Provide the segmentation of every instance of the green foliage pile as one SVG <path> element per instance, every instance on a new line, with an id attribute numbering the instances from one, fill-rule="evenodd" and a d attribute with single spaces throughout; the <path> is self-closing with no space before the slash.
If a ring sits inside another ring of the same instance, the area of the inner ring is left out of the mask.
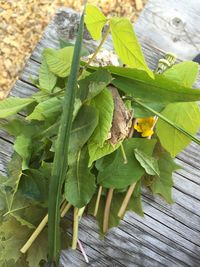
<path id="1" fill-rule="evenodd" d="M 108 215 L 107 230 L 118 225 L 120 220 L 118 212 L 130 186 L 135 184 L 134 190 L 125 209 L 134 211 L 143 217 L 143 212 L 141 200 L 141 187 L 146 186 L 155 194 L 159 194 L 169 203 L 173 203 L 172 194 L 173 181 L 172 174 L 178 167 L 172 159 L 192 141 L 199 142 L 195 135 L 200 125 L 200 111 L 196 101 L 200 100 L 200 90 L 192 88 L 198 74 L 198 65 L 192 61 L 184 62 L 171 66 L 162 74 L 153 73 L 147 66 L 139 43 L 129 20 L 122 18 L 106 18 L 99 9 L 91 5 L 87 5 L 85 21 L 87 27 L 94 40 L 101 39 L 102 28 L 106 25 L 111 34 L 115 50 L 120 60 L 126 67 L 92 67 L 81 62 L 80 74 L 72 79 L 75 99 L 72 108 L 70 133 L 67 151 L 67 161 L 57 163 L 55 171 L 59 171 L 63 163 L 64 179 L 61 183 L 61 191 L 57 197 L 58 209 L 64 200 L 79 210 L 87 206 L 89 213 L 93 215 L 97 202 L 97 196 L 100 195 L 98 210 L 96 216 L 101 234 L 105 234 L 105 208 L 107 200 L 107 192 L 112 189 L 112 197 Z M 38 79 L 35 83 L 39 91 L 28 98 L 10 97 L 0 102 L 0 109 L 1 127 L 14 137 L 14 152 L 8 167 L 7 177 L 0 175 L 0 266 L 23 266 L 36 267 L 47 259 L 48 250 L 47 227 L 42 231 L 24 255 L 19 251 L 23 246 L 47 213 L 49 194 L 49 187 L 54 161 L 54 157 L 60 134 L 59 126 L 63 121 L 62 116 L 69 108 L 65 99 L 66 85 L 71 78 L 70 74 L 74 58 L 74 46 L 61 41 L 62 48 L 58 50 L 48 48 L 44 50 Z M 114 85 L 118 90 L 129 112 L 133 114 L 134 118 L 147 118 L 155 115 L 159 117 L 152 139 L 142 138 L 140 134 L 120 138 L 116 144 L 111 143 L 109 137 L 111 130 L 115 105 L 109 86 Z M 65 233 L 70 224 L 63 218 L 57 231 Z M 63 249 L 69 242 L 70 238 L 65 234 L 61 234 Z M 81 55 L 85 55 L 86 49 L 81 49 Z"/>

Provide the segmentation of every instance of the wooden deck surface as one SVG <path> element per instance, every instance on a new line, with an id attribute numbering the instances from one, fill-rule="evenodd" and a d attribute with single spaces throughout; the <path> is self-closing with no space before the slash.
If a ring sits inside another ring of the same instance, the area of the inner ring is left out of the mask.
<path id="1" fill-rule="evenodd" d="M 133 213 L 129 213 L 121 223 L 119 227 L 110 231 L 110 232 L 103 241 L 98 239 L 98 229 L 97 225 L 92 217 L 82 218 L 80 225 L 79 238 L 82 242 L 89 258 L 89 264 L 86 264 L 83 257 L 79 251 L 74 251 L 70 250 L 62 254 L 61 263 L 63 267 L 102 266 L 121 266 L 160 267 L 164 266 L 171 267 L 179 267 L 183 266 L 200 267 L 200 163 L 199 159 L 200 147 L 193 143 L 177 157 L 177 161 L 184 169 L 177 171 L 174 175 L 174 186 L 173 193 L 175 204 L 171 205 L 166 204 L 159 196 L 155 198 L 146 190 L 143 191 L 143 202 L 145 217 L 141 218 Z M 176 52 L 180 58 L 190 59 L 193 58 L 199 49 L 200 35 L 200 1 L 193 0 L 189 1 L 183 0 L 150 0 L 136 25 L 136 29 L 139 38 L 142 42 L 144 52 L 150 67 L 154 69 L 158 59 L 163 56 L 162 50 Z M 41 53 L 44 47 L 51 47 L 56 48 L 59 44 L 59 38 L 73 38 L 77 27 L 77 22 L 78 14 L 68 9 L 61 9 L 53 21 L 46 30 L 42 39 L 38 44 L 27 64 L 21 76 L 14 87 L 10 95 L 15 96 L 25 97 L 32 94 L 36 89 L 30 82 L 29 76 L 37 76 L 38 71 L 41 59 Z M 4 173 L 12 152 L 12 139 L 2 131 L 0 133 L 0 172 Z M 85 45 L 87 43 L 92 50 L 95 45 L 86 32 L 85 37 Z M 109 41 L 105 46 L 110 48 Z M 189 39 L 187 33 L 191 34 Z M 184 31 L 182 28 L 184 24 Z"/>

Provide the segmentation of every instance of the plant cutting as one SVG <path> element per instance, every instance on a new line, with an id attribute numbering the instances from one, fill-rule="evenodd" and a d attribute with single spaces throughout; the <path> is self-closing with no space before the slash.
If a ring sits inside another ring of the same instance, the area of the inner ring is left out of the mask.
<path id="1" fill-rule="evenodd" d="M 46 260 L 58 267 L 61 249 L 81 247 L 78 237 L 79 220 L 87 214 L 94 216 L 99 226 L 100 235 L 104 236 L 110 228 L 117 226 L 128 210 L 143 216 L 141 196 L 141 187 L 146 187 L 154 194 L 158 194 L 172 205 L 173 172 L 180 168 L 173 159 L 192 141 L 200 145 L 200 140 L 195 136 L 200 125 L 200 113 L 198 105 L 200 98 L 200 89 L 192 88 L 198 76 L 198 64 L 190 61 L 177 63 L 174 55 L 168 52 L 164 58 L 159 60 L 156 71 L 149 69 L 131 23 L 127 18 L 106 18 L 96 6 L 88 4 L 81 17 L 75 45 L 61 40 L 60 49 L 56 50 L 48 48 L 44 49 L 38 77 L 34 82 L 39 91 L 28 98 L 10 97 L 0 102 L 1 128 L 14 137 L 13 154 L 7 169 L 7 176 L 0 175 L 0 216 L 1 220 L 0 233 L 0 265 L 33 267 L 42 265 Z M 84 22 L 93 39 L 100 42 L 93 54 L 89 54 L 82 44 Z M 114 48 L 113 52 L 105 51 L 103 45 L 111 33 Z M 72 223 L 66 214 L 73 213 Z"/>

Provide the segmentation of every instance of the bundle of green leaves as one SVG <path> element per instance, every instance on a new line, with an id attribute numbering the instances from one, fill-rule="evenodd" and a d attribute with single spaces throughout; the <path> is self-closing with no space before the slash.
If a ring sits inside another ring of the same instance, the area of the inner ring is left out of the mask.
<path id="1" fill-rule="evenodd" d="M 146 186 L 155 194 L 159 194 L 169 203 L 173 203 L 172 196 L 173 179 L 171 174 L 178 168 L 173 158 L 189 144 L 192 140 L 200 145 L 200 141 L 194 136 L 200 125 L 200 112 L 197 102 L 200 98 L 200 90 L 192 88 L 198 74 L 198 64 L 188 61 L 174 65 L 173 56 L 169 55 L 159 63 L 157 71 L 152 72 L 148 67 L 130 21 L 124 18 L 106 18 L 97 7 L 87 4 L 85 20 L 86 26 L 94 40 L 102 39 L 94 54 L 89 58 L 89 62 L 82 61 L 77 66 L 77 52 L 81 45 L 81 35 L 79 31 L 79 46 L 61 41 L 61 48 L 57 50 L 48 48 L 44 50 L 38 80 L 34 82 L 39 91 L 28 98 L 10 97 L 0 102 L 1 127 L 15 138 L 12 158 L 8 166 L 7 177 L 0 175 L 0 266 L 26 266 L 35 267 L 47 260 L 48 246 L 46 224 L 48 220 L 47 209 L 49 204 L 49 212 L 57 208 L 57 214 L 64 213 L 56 230 L 65 233 L 61 235 L 63 248 L 71 242 L 65 231 L 71 225 L 64 216 L 69 208 L 74 208 L 74 218 L 72 248 L 76 248 L 78 232 L 78 221 L 86 208 L 97 219 L 102 236 L 111 228 L 117 226 L 127 210 L 131 210 L 142 216 L 141 187 Z M 108 33 L 111 33 L 115 50 L 120 60 L 126 67 L 120 66 L 92 67 L 90 64 L 105 42 Z M 63 116 L 69 108 L 65 103 L 71 104 L 71 119 L 69 142 L 66 150 L 67 162 L 55 162 L 55 155 L 62 132 Z M 49 254 L 51 259 L 56 260 L 60 247 L 55 244 L 50 244 Z M 61 169 L 61 163 L 64 179 L 55 186 L 56 176 L 51 174 Z M 70 89 L 73 84 L 74 102 L 66 102 Z M 53 221 L 56 217 L 51 213 L 49 224 L 54 226 Z M 53 203 L 58 203 L 53 207 L 48 202 L 49 192 Z M 60 191 L 48 191 L 51 183 L 53 189 L 60 187 Z M 106 25 L 105 35 L 101 38 L 102 29 Z M 88 52 L 82 48 L 81 55 L 85 56 Z M 52 232 L 50 228 L 50 243 L 56 241 L 52 239 Z M 79 72 L 72 77 L 75 66 Z M 56 193 L 57 201 L 53 198 Z"/>

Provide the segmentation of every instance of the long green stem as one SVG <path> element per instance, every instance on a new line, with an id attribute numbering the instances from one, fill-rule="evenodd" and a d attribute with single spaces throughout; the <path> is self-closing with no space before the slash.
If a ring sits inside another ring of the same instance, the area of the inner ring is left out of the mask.
<path id="1" fill-rule="evenodd" d="M 50 263 L 54 263 L 58 266 L 60 250 L 60 234 L 59 229 L 60 217 L 60 213 L 61 193 L 63 184 L 68 166 L 68 150 L 70 134 L 72 122 L 73 113 L 76 91 L 78 74 L 80 66 L 80 58 L 83 35 L 84 23 L 84 12 L 83 12 L 80 23 L 77 37 L 75 45 L 74 52 L 71 69 L 66 88 L 64 97 L 63 110 L 58 136 L 56 144 L 54 160 L 53 165 L 51 178 L 49 188 L 49 193 L 48 214 L 49 218 L 48 231 L 49 255 L 49 259 Z"/>
<path id="2" fill-rule="evenodd" d="M 101 41 L 95 51 L 92 56 L 89 60 L 85 65 L 82 70 L 83 71 L 87 69 L 87 68 L 95 58 L 98 53 L 102 47 L 106 40 L 110 31 L 110 27 L 109 25 Z"/>
<path id="3" fill-rule="evenodd" d="M 74 211 L 74 217 L 73 232 L 72 245 L 72 249 L 76 250 L 75 249 L 77 248 L 78 236 L 78 229 L 79 221 L 81 218 L 85 209 L 85 206 L 81 208 L 76 208 L 75 206 Z"/>
<path id="4" fill-rule="evenodd" d="M 200 145 L 200 140 L 193 135 L 188 132 L 179 126 L 177 125 L 167 118 L 160 113 L 156 111 L 140 101 L 134 98 L 130 98 L 133 99 L 131 100 L 137 103 L 139 105 L 150 111 L 156 115 L 158 117 L 182 133 L 196 143 Z"/>

